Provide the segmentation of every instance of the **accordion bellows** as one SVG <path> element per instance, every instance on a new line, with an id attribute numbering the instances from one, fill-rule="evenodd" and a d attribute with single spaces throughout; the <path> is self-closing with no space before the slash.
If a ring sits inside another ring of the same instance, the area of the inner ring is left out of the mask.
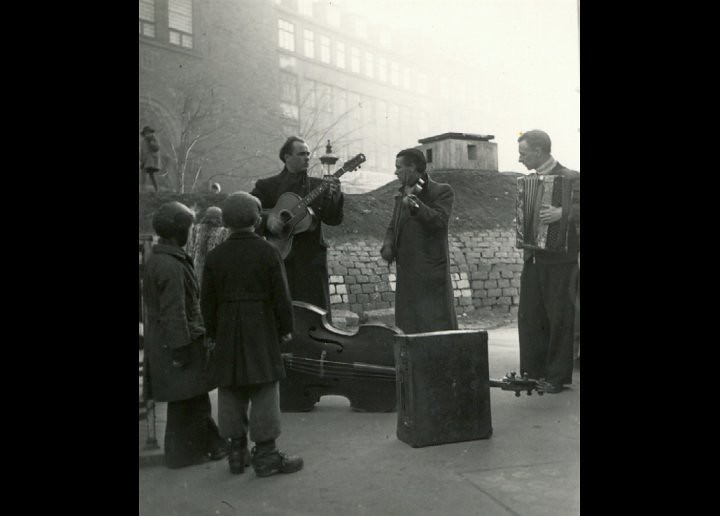
<path id="1" fill-rule="evenodd" d="M 516 228 L 516 248 L 542 250 L 556 252 L 567 252 L 569 227 L 568 220 L 572 198 L 572 190 L 570 180 L 558 175 L 546 176 L 531 174 L 517 179 Z M 561 219 L 551 224 L 543 224 L 540 219 L 540 210 L 543 205 L 560 206 L 564 207 Z"/>

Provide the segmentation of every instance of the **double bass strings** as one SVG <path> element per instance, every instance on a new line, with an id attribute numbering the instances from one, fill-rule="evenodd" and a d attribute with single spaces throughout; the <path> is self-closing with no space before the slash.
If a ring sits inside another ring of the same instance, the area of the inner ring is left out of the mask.
<path id="1" fill-rule="evenodd" d="M 383 366 L 375 366 L 371 364 L 352 364 L 294 356 L 284 355 L 285 364 L 288 369 L 311 374 L 320 375 L 321 371 L 324 374 L 348 378 L 369 378 L 381 380 L 395 380 L 394 368 Z M 378 368 L 393 369 L 393 372 L 380 370 L 373 371 L 367 369 Z"/>

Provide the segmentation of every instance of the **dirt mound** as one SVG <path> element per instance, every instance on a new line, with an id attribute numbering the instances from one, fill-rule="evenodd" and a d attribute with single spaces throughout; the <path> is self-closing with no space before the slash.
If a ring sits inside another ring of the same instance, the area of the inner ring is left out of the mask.
<path id="1" fill-rule="evenodd" d="M 521 174 L 490 171 L 453 170 L 453 171 L 433 171 L 430 176 L 434 181 L 450 184 L 456 193 L 450 227 L 450 232 L 456 232 L 491 229 L 510 229 L 514 227 L 516 195 L 516 179 Z M 341 242 L 368 237 L 383 238 L 392 214 L 393 198 L 399 187 L 399 181 L 395 180 L 374 191 L 362 194 L 345 194 L 344 221 L 340 226 L 324 228 L 326 236 L 337 242 Z"/>
<path id="2" fill-rule="evenodd" d="M 450 227 L 450 232 L 458 232 L 501 228 L 510 229 L 514 227 L 516 192 L 516 178 L 521 174 L 510 172 L 454 170 L 450 171 L 435 171 L 431 173 L 432 179 L 438 182 L 450 184 L 455 192 L 455 199 Z M 395 180 L 377 189 L 363 194 L 345 194 L 344 215 L 343 224 L 334 227 L 325 226 L 324 230 L 327 237 L 338 243 L 370 237 L 383 238 L 392 214 L 394 199 L 399 187 L 399 181 Z M 146 193 L 140 194 L 139 211 L 140 232 L 152 232 L 151 221 L 152 214 L 162 202 L 177 200 L 193 208 L 201 215 L 208 206 L 219 204 L 228 194 L 177 194 L 166 192 L 158 194 Z"/>

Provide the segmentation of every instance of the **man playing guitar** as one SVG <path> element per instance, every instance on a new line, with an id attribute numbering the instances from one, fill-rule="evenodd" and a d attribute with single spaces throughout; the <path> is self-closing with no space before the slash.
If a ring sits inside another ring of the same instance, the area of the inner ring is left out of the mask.
<path id="1" fill-rule="evenodd" d="M 310 157 L 309 147 L 300 137 L 290 136 L 280 149 L 279 158 L 285 165 L 281 173 L 257 181 L 251 194 L 260 199 L 263 209 L 263 224 L 259 230 L 265 234 L 278 235 L 286 231 L 282 220 L 275 216 L 268 216 L 268 211 L 274 207 L 283 193 L 291 192 L 304 197 L 324 181 L 328 181 L 328 187 L 325 193 L 313 201 L 309 207 L 308 216 L 314 218 L 315 224 L 307 231 L 294 235 L 292 247 L 284 262 L 291 294 L 293 300 L 304 301 L 320 307 L 330 312 L 330 308 L 327 255 L 327 244 L 324 239 L 321 222 L 328 225 L 338 225 L 342 222 L 344 198 L 338 179 L 330 176 L 323 179 L 308 177 L 307 173 Z"/>

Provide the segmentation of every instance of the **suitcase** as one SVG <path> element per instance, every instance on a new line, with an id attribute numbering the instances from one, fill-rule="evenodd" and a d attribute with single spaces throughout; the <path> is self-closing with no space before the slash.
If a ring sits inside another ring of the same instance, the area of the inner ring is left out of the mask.
<path id="1" fill-rule="evenodd" d="M 396 383 L 398 405 L 397 438 L 413 447 L 420 447 L 455 442 L 490 438 L 492 432 L 488 356 L 488 336 L 486 331 L 466 330 L 444 331 L 394 336 L 395 365 L 397 370 Z"/>

